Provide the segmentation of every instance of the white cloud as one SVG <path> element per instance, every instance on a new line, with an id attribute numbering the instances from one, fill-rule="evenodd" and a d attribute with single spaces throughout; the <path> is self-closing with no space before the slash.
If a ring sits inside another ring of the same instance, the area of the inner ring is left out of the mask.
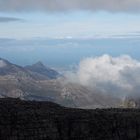
<path id="1" fill-rule="evenodd" d="M 101 93 L 116 95 L 122 97 L 126 96 L 128 94 L 133 94 L 137 95 L 140 93 L 138 93 L 140 85 L 140 62 L 131 58 L 130 56 L 126 55 L 125 55 L 118 57 L 112 57 L 108 55 L 102 55 L 104 56 L 93 58 L 87 58 L 81 61 L 77 70 L 76 73 L 71 73 L 67 74 L 67 77 L 70 82 L 76 82 L 80 83 L 80 84 L 88 87 L 93 90 L 103 92 Z"/>

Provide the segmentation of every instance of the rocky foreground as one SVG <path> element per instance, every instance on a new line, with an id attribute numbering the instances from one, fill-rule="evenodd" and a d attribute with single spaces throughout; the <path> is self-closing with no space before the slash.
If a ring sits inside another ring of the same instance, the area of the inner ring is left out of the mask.
<path id="1" fill-rule="evenodd" d="M 48 102 L 24 101 L 17 99 L 6 98 L 4 99 L 0 99 L 0 140 L 140 140 L 140 109 L 100 109 L 90 110 L 74 109 L 62 107 L 54 103 Z"/>

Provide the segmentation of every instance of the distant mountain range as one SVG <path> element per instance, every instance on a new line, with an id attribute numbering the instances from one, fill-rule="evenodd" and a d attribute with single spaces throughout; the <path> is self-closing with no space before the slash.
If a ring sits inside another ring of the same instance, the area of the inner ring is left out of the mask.
<path id="1" fill-rule="evenodd" d="M 87 87 L 82 86 L 78 84 L 68 83 L 65 82 L 65 78 L 58 73 L 58 72 L 53 69 L 47 67 L 41 62 L 37 62 L 37 63 L 30 66 L 26 66 L 24 67 L 13 64 L 8 61 L 4 59 L 0 58 L 0 96 L 1 98 L 6 97 L 20 98 L 26 100 L 52 101 L 58 103 L 62 105 L 70 107 L 91 108 L 95 108 L 118 107 L 120 104 L 120 99 L 113 97 L 101 94 L 102 93 L 97 93 L 88 89 Z"/>
<path id="2" fill-rule="evenodd" d="M 42 63 L 41 62 L 37 62 L 37 63 L 30 66 L 30 65 L 23 67 L 13 64 L 8 61 L 4 59 L 0 58 L 0 75 L 16 74 L 20 73 L 18 72 L 22 73 L 20 72 L 24 73 L 24 74 L 29 76 L 29 75 L 33 78 L 34 78 L 38 77 L 36 78 L 47 79 L 56 79 L 60 74 L 56 71 L 47 67 Z"/>

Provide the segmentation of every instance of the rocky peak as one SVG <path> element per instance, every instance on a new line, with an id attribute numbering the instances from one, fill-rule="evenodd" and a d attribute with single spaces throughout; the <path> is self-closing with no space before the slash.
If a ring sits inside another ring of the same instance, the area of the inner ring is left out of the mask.
<path id="1" fill-rule="evenodd" d="M 37 67 L 47 68 L 46 67 L 41 61 L 38 61 L 38 62 L 32 65 L 32 66 Z"/>
<path id="2" fill-rule="evenodd" d="M 40 61 L 38 61 L 38 62 L 32 65 L 26 66 L 25 68 L 30 71 L 35 72 L 42 75 L 46 76 L 51 79 L 57 78 L 56 77 L 60 74 L 58 72 L 46 66 Z"/>

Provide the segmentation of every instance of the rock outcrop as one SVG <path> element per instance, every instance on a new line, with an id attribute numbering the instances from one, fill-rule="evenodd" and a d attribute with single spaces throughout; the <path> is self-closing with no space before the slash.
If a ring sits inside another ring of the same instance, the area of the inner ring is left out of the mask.
<path id="1" fill-rule="evenodd" d="M 0 99 L 0 139 L 3 140 L 140 140 L 140 109 L 100 109 L 90 110 L 74 109 L 62 107 L 54 103 L 48 102 L 24 101 L 17 99 L 5 98 L 7 99 Z"/>

